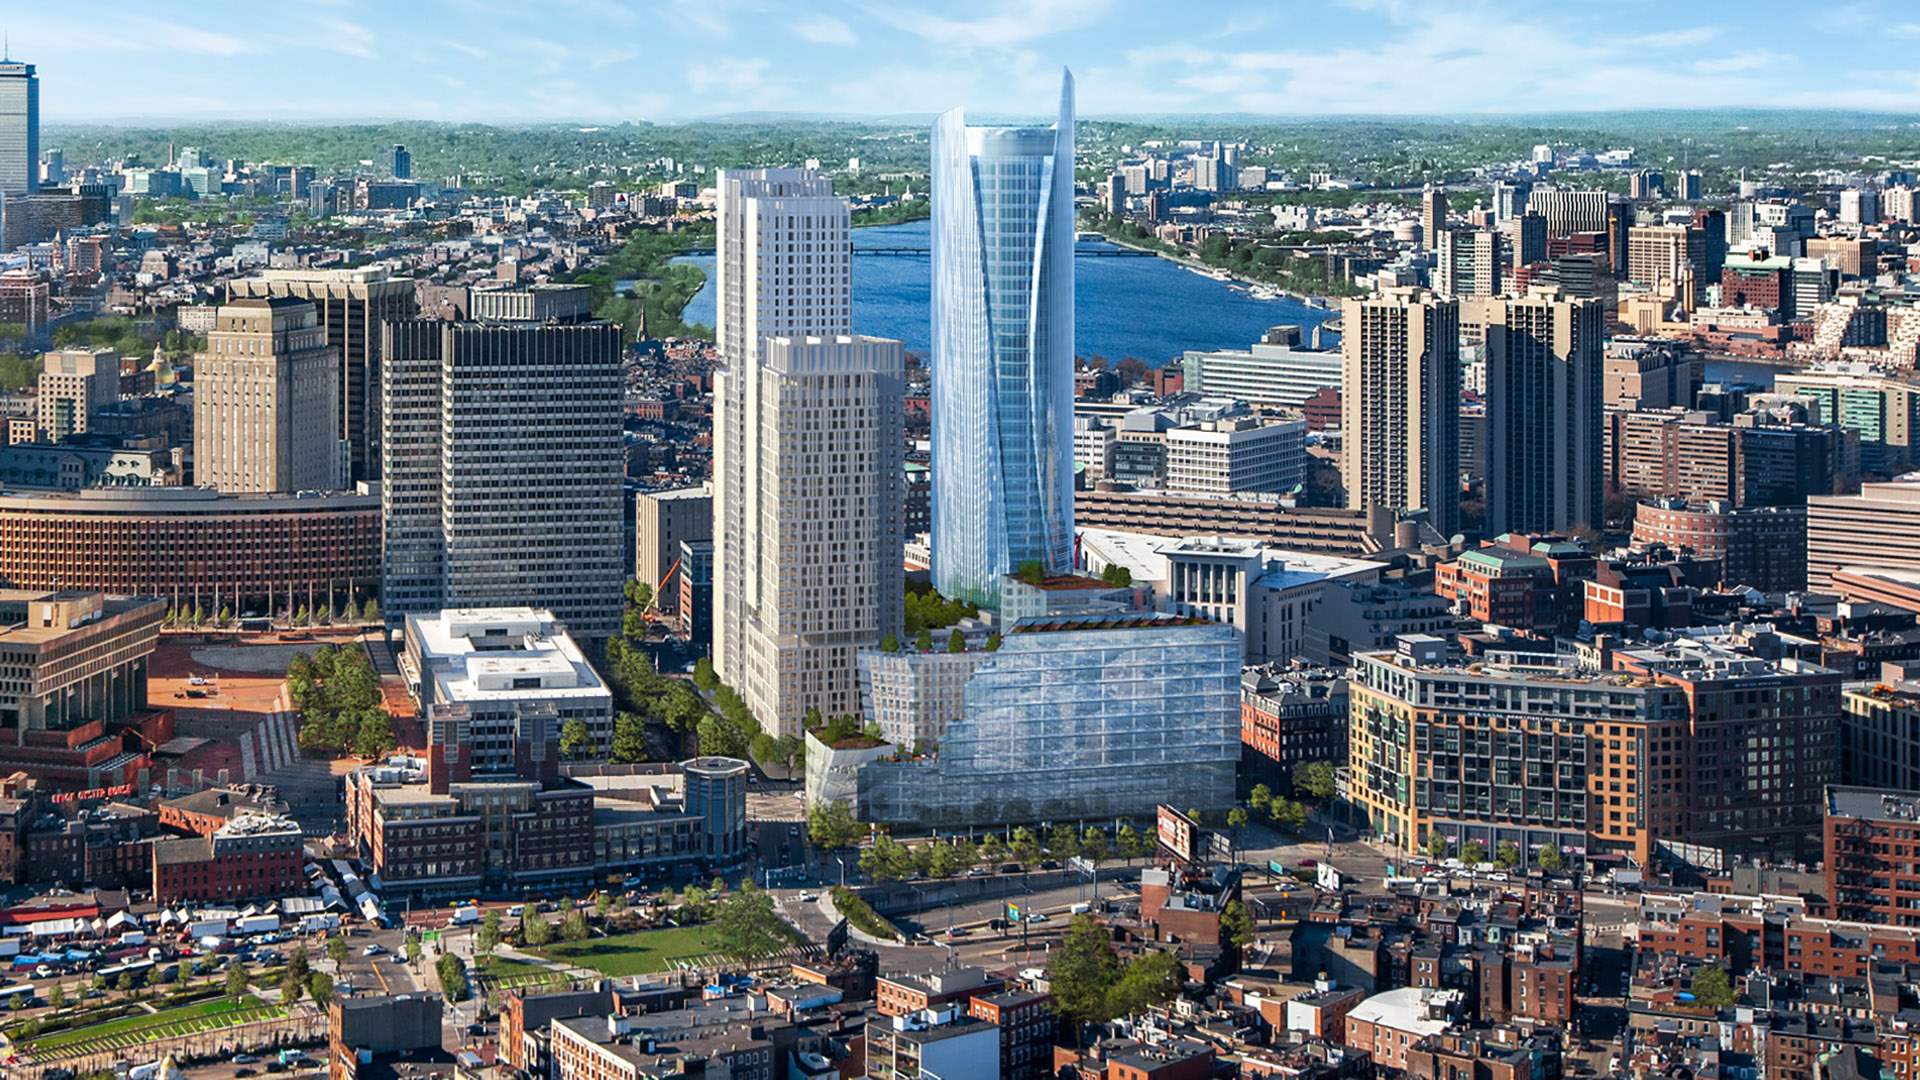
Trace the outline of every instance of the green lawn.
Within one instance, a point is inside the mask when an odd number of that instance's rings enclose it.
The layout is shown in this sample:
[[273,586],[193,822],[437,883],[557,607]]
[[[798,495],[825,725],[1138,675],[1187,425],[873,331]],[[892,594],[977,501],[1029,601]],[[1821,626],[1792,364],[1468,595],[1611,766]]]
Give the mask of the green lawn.
[[563,972],[526,961],[494,957],[481,964],[478,970],[479,976],[487,980],[494,988],[503,991],[566,981],[567,977]]
[[280,1015],[284,1010],[249,995],[244,998],[221,998],[147,1015],[138,1015],[104,1023],[54,1033],[22,1042],[20,1048],[42,1055],[84,1047],[89,1050],[117,1048],[190,1033],[224,1027]]
[[708,926],[658,929],[604,938],[591,938],[582,942],[557,944],[535,951],[550,959],[596,970],[611,977],[667,971],[674,960],[700,956],[714,951]]

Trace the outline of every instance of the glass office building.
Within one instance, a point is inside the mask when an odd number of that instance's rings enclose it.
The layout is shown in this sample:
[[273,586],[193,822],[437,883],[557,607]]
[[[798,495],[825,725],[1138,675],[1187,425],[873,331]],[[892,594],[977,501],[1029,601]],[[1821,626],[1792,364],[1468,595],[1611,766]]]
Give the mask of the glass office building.
[[34,64],[0,59],[0,195],[30,194],[36,191],[39,159],[39,105],[38,82]]
[[940,116],[932,131],[932,578],[941,593],[991,606],[996,603],[999,577],[1032,560],[1055,572],[1069,571],[1072,558],[1074,138],[1072,77],[1064,73],[1058,122],[1046,128],[969,128],[959,107]]
[[947,723],[934,755],[864,765],[859,772],[857,806],[865,820],[945,827],[1148,817],[1159,803],[1215,809],[1231,804],[1239,753],[1239,686],[1243,641],[1234,627],[1182,616],[1122,613],[1045,616],[1019,620],[966,684],[964,715]]

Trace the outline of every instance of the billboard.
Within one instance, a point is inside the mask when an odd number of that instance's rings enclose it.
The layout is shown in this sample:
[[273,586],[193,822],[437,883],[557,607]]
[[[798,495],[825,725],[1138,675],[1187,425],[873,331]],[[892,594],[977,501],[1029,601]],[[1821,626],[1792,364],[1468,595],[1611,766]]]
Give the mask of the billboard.
[[1200,828],[1192,819],[1182,812],[1166,804],[1160,804],[1157,808],[1157,842],[1175,857],[1186,862],[1195,861]]

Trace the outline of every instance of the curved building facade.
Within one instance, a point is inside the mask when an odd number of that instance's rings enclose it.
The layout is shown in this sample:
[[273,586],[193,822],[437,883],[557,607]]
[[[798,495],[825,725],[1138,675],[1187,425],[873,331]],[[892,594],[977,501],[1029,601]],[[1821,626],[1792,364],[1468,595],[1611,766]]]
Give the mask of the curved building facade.
[[942,594],[990,605],[997,603],[998,578],[1028,561],[1039,561],[1050,573],[1070,570],[1072,553],[1074,280],[1073,261],[1074,108],[1072,75],[1064,73],[1058,122],[1047,128],[969,128],[960,107],[941,115],[932,131],[932,579]]
[[1768,593],[1803,590],[1807,587],[1807,507],[1800,506],[1737,507],[1726,501],[1690,502],[1675,498],[1643,500],[1637,506],[1631,534],[1631,548],[1637,552],[1659,544],[1675,552],[1689,550],[1698,557],[1722,562],[1721,582],[1728,587],[1750,587]]
[[363,601],[379,593],[381,545],[380,497],[337,493],[313,495],[221,495],[203,488],[152,488],[51,494],[0,493],[0,583],[13,588],[63,588],[162,598],[183,611],[199,605],[211,613],[226,605],[240,612]]

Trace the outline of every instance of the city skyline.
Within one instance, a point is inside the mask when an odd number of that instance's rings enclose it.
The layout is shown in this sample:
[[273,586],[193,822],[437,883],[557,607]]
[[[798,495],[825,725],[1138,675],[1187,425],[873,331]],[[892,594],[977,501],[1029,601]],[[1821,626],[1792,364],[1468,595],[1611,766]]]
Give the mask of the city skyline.
[[[12,58],[40,65],[49,124],[197,119],[535,121],[685,120],[749,112],[928,116],[964,101],[977,116],[1027,116],[1061,64],[1076,69],[1086,117],[1223,113],[1279,115],[1434,115],[1744,106],[1909,111],[1920,107],[1920,75],[1907,54],[1920,25],[1891,4],[1860,2],[1820,11],[1778,8],[1775,23],[1794,34],[1794,52],[1770,48],[1729,28],[1765,15],[1770,5],[1696,4],[1681,19],[1649,3],[1493,9],[1476,4],[1417,5],[1370,0],[1300,10],[1249,4],[1218,6],[1214,18],[1144,40],[1132,32],[1152,11],[1140,0],[1051,0],[1038,4],[876,6],[850,0],[777,9],[746,0],[707,3],[580,0],[533,11],[483,0],[449,0],[396,12],[353,0],[338,0],[287,14],[217,2],[191,23],[90,3],[12,12],[7,20]],[[164,56],[178,61],[156,80],[139,59]],[[498,80],[501,64],[520,66],[530,78]],[[253,87],[243,100],[230,93],[236,83]]]

